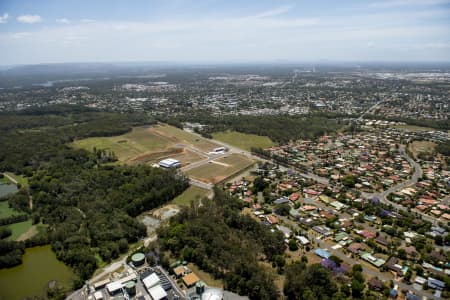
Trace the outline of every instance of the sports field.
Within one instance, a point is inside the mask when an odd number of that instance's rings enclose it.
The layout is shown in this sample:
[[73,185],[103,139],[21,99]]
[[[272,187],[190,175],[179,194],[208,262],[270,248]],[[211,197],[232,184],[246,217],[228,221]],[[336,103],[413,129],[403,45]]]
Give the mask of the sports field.
[[252,165],[254,161],[247,157],[243,155],[239,154],[230,154],[230,155],[220,158],[216,160],[187,171],[188,176],[203,182],[210,183],[218,183],[248,167]]
[[242,133],[234,131],[227,131],[225,132],[221,132],[213,133],[213,138],[220,141],[244,150],[250,151],[252,147],[260,148],[265,149],[275,145],[270,138],[266,136],[258,136],[258,135]]
[[77,148],[85,149],[91,152],[95,148],[114,152],[120,162],[129,163],[154,163],[168,157],[180,160],[183,166],[205,158],[201,152],[195,149],[200,149],[205,151],[210,151],[218,145],[204,138],[192,134],[168,125],[157,125],[150,127],[136,127],[130,132],[123,135],[111,137],[99,137],[89,138],[75,141],[71,144]]

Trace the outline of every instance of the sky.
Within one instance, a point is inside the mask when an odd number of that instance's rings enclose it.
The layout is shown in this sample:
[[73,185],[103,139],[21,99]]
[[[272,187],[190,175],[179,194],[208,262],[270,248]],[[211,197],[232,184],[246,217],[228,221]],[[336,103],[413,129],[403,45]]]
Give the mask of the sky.
[[76,62],[137,62],[224,63],[283,62],[351,62],[355,61],[412,62],[450,62],[450,0],[303,0],[257,0],[253,1],[239,0],[0,0],[0,65]]

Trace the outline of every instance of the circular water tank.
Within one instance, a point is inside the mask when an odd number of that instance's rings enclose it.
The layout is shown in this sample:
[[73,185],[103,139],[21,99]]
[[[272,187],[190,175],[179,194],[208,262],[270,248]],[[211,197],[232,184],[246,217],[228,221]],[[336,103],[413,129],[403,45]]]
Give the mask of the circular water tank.
[[136,285],[134,281],[130,281],[125,284],[125,289],[130,296],[132,296],[136,294]]
[[202,295],[205,289],[205,285],[202,281],[198,281],[200,282],[197,282],[195,286],[196,286],[196,292],[198,295]]
[[142,253],[135,253],[131,258],[133,265],[136,267],[143,265],[145,261],[145,255]]

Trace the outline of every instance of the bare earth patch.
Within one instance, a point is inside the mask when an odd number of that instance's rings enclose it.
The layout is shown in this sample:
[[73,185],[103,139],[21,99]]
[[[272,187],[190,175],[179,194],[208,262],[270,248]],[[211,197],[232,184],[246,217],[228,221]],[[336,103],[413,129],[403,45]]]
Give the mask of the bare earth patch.
[[37,227],[35,225],[31,227],[30,226],[29,230],[22,234],[21,234],[17,240],[18,241],[23,241],[33,237],[34,236],[38,233]]

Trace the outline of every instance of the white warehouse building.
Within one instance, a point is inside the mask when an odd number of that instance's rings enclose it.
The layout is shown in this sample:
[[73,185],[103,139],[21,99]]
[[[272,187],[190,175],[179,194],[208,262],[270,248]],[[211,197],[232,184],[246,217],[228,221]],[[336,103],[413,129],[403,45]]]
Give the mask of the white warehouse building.
[[181,165],[180,161],[175,159],[169,158],[162,160],[159,162],[159,166],[165,168],[177,168],[181,167]]

